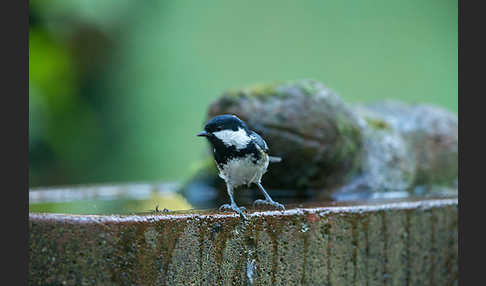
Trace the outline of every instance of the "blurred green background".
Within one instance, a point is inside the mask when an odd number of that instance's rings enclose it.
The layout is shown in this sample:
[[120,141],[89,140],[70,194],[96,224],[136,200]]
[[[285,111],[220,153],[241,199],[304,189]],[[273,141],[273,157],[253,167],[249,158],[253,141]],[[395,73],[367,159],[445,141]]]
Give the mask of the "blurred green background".
[[457,112],[457,37],[457,1],[448,0],[306,1],[210,1],[30,0],[29,107],[30,187],[90,183],[166,180],[171,181],[188,178],[206,153],[207,144],[194,135],[203,127],[207,106],[226,89],[270,81],[312,78],[321,81],[340,94],[346,102],[370,101],[387,98],[436,104]]

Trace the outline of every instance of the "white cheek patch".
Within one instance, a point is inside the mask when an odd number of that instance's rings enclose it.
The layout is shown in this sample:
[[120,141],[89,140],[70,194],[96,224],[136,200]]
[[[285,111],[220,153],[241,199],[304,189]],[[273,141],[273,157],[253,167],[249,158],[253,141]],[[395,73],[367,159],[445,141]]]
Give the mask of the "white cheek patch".
[[239,127],[238,131],[228,130],[224,130],[212,133],[216,136],[216,137],[222,141],[226,146],[234,146],[238,150],[245,148],[247,145],[251,140],[251,139],[246,133],[244,129],[240,128]]

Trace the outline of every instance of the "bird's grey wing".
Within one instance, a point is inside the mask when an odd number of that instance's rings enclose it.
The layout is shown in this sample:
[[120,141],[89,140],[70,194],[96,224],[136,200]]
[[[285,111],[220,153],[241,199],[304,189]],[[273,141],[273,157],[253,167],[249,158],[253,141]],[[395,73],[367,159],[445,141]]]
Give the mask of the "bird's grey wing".
[[[257,134],[257,133],[252,131],[252,132],[250,135],[254,140],[257,145],[266,153],[268,154],[268,150],[269,150],[268,146],[262,137]],[[273,163],[282,161],[282,158],[274,156],[269,156],[269,161]]]
[[267,153],[268,151],[268,146],[262,137],[255,132],[253,130],[250,135],[254,140],[254,141],[263,151]]

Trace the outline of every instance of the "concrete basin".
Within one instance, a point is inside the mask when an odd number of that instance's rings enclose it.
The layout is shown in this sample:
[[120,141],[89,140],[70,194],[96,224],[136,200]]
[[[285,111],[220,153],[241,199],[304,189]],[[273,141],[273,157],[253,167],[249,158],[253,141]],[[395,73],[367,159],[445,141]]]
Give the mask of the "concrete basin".
[[242,221],[236,214],[199,211],[164,213],[149,213],[133,215],[83,215],[30,212],[29,217],[29,285],[456,285],[458,280],[458,197],[429,198],[325,204],[321,203],[292,205],[285,212],[250,210],[247,221]]

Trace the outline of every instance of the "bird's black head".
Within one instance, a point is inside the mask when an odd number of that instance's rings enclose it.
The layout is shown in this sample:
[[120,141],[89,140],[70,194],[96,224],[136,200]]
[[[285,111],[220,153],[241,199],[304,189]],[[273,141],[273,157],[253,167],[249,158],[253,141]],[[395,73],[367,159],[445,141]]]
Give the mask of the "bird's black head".
[[244,157],[250,154],[254,154],[255,159],[258,159],[260,155],[254,144],[252,144],[254,137],[252,137],[252,133],[243,121],[234,115],[220,115],[211,119],[205,126],[204,131],[196,135],[206,137],[213,147],[213,154],[217,163],[222,164],[226,163],[230,158]]
[[214,117],[208,121],[204,128],[204,131],[200,132],[197,136],[202,136],[207,137],[211,142],[216,136],[214,134],[223,131],[231,131],[238,132],[241,128],[247,135],[248,129],[245,123],[235,115],[223,114],[225,115],[219,115]]

